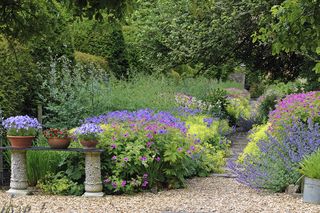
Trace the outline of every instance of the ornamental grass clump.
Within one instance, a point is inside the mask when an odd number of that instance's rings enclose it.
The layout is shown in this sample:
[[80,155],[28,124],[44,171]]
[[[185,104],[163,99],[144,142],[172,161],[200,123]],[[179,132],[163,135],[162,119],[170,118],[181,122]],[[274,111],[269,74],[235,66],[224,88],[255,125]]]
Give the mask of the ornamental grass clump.
[[[102,156],[102,173],[104,177],[104,185],[107,193],[115,193],[130,192],[149,189],[170,188],[178,188],[184,186],[186,177],[198,175],[204,176],[221,166],[224,156],[216,151],[218,148],[206,142],[201,141],[197,135],[190,134],[185,123],[168,112],[157,112],[147,109],[143,109],[135,112],[121,111],[112,112],[97,117],[89,118],[84,121],[101,125],[103,132],[100,139],[99,147],[106,150]],[[204,127],[210,124],[203,122]]]
[[319,149],[311,155],[304,158],[302,162],[300,163],[300,167],[299,172],[307,177],[315,179],[320,179],[320,149]]
[[7,131],[7,135],[12,136],[36,136],[38,132],[42,128],[41,125],[36,118],[32,118],[27,115],[23,116],[20,116],[10,117],[6,119],[2,122],[2,124],[6,130]]
[[298,173],[299,164],[305,157],[311,154],[320,148],[320,127],[318,123],[313,123],[310,118],[307,124],[300,121],[293,121],[293,123],[288,125],[286,124],[278,131],[279,135],[276,137],[267,132],[268,138],[260,140],[257,144],[260,153],[259,155],[253,154],[244,155],[243,162],[229,162],[229,167],[237,176],[238,181],[254,188],[261,188],[268,189],[279,192],[283,191],[288,185],[296,183],[300,176],[299,171]]

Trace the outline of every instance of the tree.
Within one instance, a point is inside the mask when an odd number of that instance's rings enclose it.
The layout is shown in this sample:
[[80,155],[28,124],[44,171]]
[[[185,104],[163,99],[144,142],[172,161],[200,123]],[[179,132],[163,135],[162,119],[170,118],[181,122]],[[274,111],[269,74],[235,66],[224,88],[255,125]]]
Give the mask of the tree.
[[320,0],[285,0],[284,2],[271,8],[271,11],[273,19],[271,23],[261,28],[258,33],[255,34],[255,40],[259,40],[263,42],[272,44],[272,50],[273,54],[279,54],[283,52],[289,53],[292,52],[305,57],[308,60],[315,63],[313,70],[320,74]]

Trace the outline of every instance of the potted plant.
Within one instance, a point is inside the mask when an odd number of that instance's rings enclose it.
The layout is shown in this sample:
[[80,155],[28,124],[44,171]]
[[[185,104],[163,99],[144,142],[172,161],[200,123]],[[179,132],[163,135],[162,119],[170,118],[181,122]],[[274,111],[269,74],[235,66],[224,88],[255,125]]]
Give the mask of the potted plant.
[[37,134],[37,133],[41,128],[41,124],[34,118],[32,118],[26,115],[27,116],[20,116],[10,117],[6,119],[3,121],[3,125],[7,132],[7,137],[10,142],[12,147],[17,148],[27,148],[32,146],[32,142]]
[[49,146],[52,148],[59,149],[67,149],[70,144],[70,140],[71,142],[68,132],[68,130],[64,128],[63,129],[53,128],[49,128],[43,132],[44,136],[47,138]]
[[304,180],[304,184],[303,197],[304,202],[319,204],[320,204],[320,150],[318,150],[318,151],[309,156],[302,161],[300,165],[301,165],[300,172],[305,176]]
[[103,129],[98,125],[90,123],[86,123],[75,129],[74,134],[82,146],[84,146],[84,148],[95,148],[98,143],[99,136],[103,131]]

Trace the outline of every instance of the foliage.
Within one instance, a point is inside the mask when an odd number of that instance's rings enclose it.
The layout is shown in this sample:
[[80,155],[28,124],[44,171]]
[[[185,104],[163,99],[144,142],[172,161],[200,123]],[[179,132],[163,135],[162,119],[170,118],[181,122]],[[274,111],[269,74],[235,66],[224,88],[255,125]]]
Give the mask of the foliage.
[[226,118],[227,116],[227,111],[228,101],[226,96],[227,92],[225,90],[218,88],[217,89],[209,90],[207,93],[205,99],[204,97],[204,101],[211,105],[210,112],[211,113],[215,116],[219,118]]
[[295,93],[302,91],[303,91],[303,84],[297,81],[293,82],[284,83],[280,82],[269,85],[265,90],[264,94],[258,98],[257,102],[254,108],[254,112],[258,123],[266,123],[268,119],[269,115],[269,112],[275,110],[276,106],[277,103],[288,94]]
[[7,135],[14,136],[35,136],[40,129],[42,128],[40,123],[38,122],[36,118],[32,118],[27,115],[25,116],[20,116],[10,117],[6,119],[2,122],[2,124],[7,131]]
[[285,125],[284,129],[280,130],[280,137],[275,137],[268,134],[268,140],[260,140],[257,144],[261,153],[258,157],[250,154],[245,156],[242,163],[237,163],[229,162],[229,167],[238,175],[237,179],[238,181],[254,188],[262,188],[269,189],[273,191],[283,191],[290,184],[296,183],[300,176],[298,172],[299,162],[305,157],[316,151],[320,146],[320,127],[318,123],[313,123],[309,120],[308,124],[301,122],[294,121],[289,125]]
[[[38,182],[40,179],[44,178],[47,173],[47,172],[56,173],[58,170],[58,166],[61,160],[61,154],[57,152],[47,151],[28,151],[27,154],[27,173],[28,181],[31,186],[35,186]],[[37,139],[34,144],[34,146],[47,146],[47,143],[48,144],[46,139],[43,135],[39,135]]]
[[86,53],[81,52],[79,51],[75,51],[74,56],[76,62],[79,63],[86,65],[89,65],[94,64],[96,66],[100,67],[105,70],[109,69],[108,68],[108,64],[106,60],[103,57]]
[[249,135],[248,136],[249,142],[246,146],[243,151],[239,156],[237,161],[242,163],[244,159],[247,155],[250,155],[254,157],[258,157],[260,155],[260,151],[258,145],[259,141],[263,140],[267,140],[267,131],[270,125],[269,123],[265,124],[256,126],[251,130]]
[[[213,1],[190,1],[181,0],[177,1],[140,1],[137,9],[130,18],[131,24],[128,28],[126,37],[129,44],[135,46],[136,54],[140,63],[142,63],[146,70],[151,70],[151,72],[165,72],[180,69],[180,66],[188,66],[192,69],[194,73],[205,73],[216,79],[226,79],[228,73],[232,71],[232,66],[223,63],[228,62],[233,53],[233,46],[228,44],[234,42],[235,35],[224,28],[231,23],[232,19],[228,17],[227,12],[221,10],[221,4],[217,4]],[[230,6],[229,2],[223,4],[223,9]]]
[[309,118],[316,123],[320,123],[320,117],[319,113],[320,103],[320,92],[312,91],[313,92],[293,94],[286,96],[283,100],[279,102],[274,111],[270,112],[269,120],[271,123],[271,129],[277,131],[284,124],[289,124],[296,120],[300,120],[306,123]]
[[320,39],[319,35],[320,31],[320,22],[318,17],[320,10],[318,0],[311,1],[305,0],[284,0],[281,4],[273,6],[271,9],[273,20],[270,25],[261,28],[256,36],[256,39],[260,39],[264,42],[268,42],[272,43],[272,50],[274,54],[278,54],[282,51],[287,52],[293,52],[305,56],[310,60],[316,63],[314,69],[316,72],[320,72],[320,64],[319,60],[320,50]]
[[33,99],[40,83],[37,77],[39,73],[36,69],[29,52],[24,45],[22,45],[14,40],[9,41],[0,35],[0,71],[1,75],[0,82],[0,104],[3,111],[5,117],[22,114],[31,114],[35,112],[31,110],[35,105]]
[[300,164],[301,168],[299,170],[300,173],[310,178],[319,179],[320,179],[320,151],[318,150],[312,154],[304,159],[303,160]]
[[79,195],[83,194],[84,190],[84,189],[83,185],[79,185],[71,180],[71,179],[62,172],[58,172],[57,174],[49,173],[43,178],[40,180],[37,186],[38,187],[44,191],[44,192],[57,195]]
[[128,77],[128,70],[129,66],[127,58],[126,45],[123,36],[122,29],[119,23],[110,23],[107,21],[97,22],[93,20],[83,20],[83,22],[75,22],[72,27],[75,43],[75,48],[80,51],[89,54],[104,58],[104,60],[108,61],[108,67],[113,73],[117,78],[124,77]]
[[250,99],[250,94],[247,90],[243,89],[235,88],[226,88],[227,95],[229,99],[238,98],[244,98],[248,100]]
[[86,123],[84,124],[83,124],[79,127],[74,130],[73,134],[77,139],[81,141],[82,140],[86,140],[84,141],[91,140],[98,140],[99,138],[100,133],[104,132],[103,131],[103,129],[98,125],[91,123]]
[[105,78],[106,78],[101,70],[92,66],[87,67],[79,64],[72,66],[71,61],[64,57],[61,58],[52,62],[50,66],[48,78],[43,79],[42,87],[42,91],[40,94],[40,98],[44,104],[46,110],[45,113],[44,122],[45,126],[48,126],[56,128],[71,128],[77,126],[82,118],[83,119],[91,113],[94,113],[95,107],[101,102],[94,98],[105,91],[103,86]]
[[247,119],[249,119],[251,115],[251,109],[250,104],[248,99],[244,98],[228,98],[228,104],[226,108],[228,115],[237,120],[239,120],[240,117]]
[[184,109],[187,109],[196,111],[201,112],[206,112],[210,110],[211,106],[200,100],[197,100],[197,98],[192,96],[190,96],[180,93],[179,93],[175,95],[175,100],[179,108],[180,107]]
[[[86,119],[86,122],[102,124],[103,131],[99,146],[107,150],[103,156],[103,172],[106,177],[105,181],[105,185],[108,192],[130,192],[143,189],[158,188],[166,187],[171,188],[175,188],[183,186],[185,177],[196,175],[205,175],[215,169],[218,169],[223,163],[223,156],[222,147],[227,147],[227,141],[222,139],[217,141],[218,135],[212,140],[212,144],[207,143],[210,141],[208,131],[205,136],[208,142],[200,140],[193,132],[189,132],[184,122],[167,112],[160,112],[156,113],[151,110],[140,110],[135,112],[121,111],[110,112],[108,114]],[[208,125],[201,120],[200,129],[196,128],[192,131],[199,132]],[[212,130],[218,127],[216,123],[212,126]]]
[[68,129],[64,128],[63,129],[55,128],[50,128],[46,130],[43,133],[46,138],[68,138],[69,136],[69,134]]

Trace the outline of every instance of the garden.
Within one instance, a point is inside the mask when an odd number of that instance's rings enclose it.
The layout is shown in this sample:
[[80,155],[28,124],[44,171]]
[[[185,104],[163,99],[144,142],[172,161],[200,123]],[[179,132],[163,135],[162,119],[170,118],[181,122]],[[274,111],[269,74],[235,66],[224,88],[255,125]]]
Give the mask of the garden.
[[102,0],[68,1],[22,1],[6,0],[0,4],[0,212],[320,212],[320,44],[319,1],[290,0],[274,1],[186,1],[135,1],[131,0],[111,1]]

